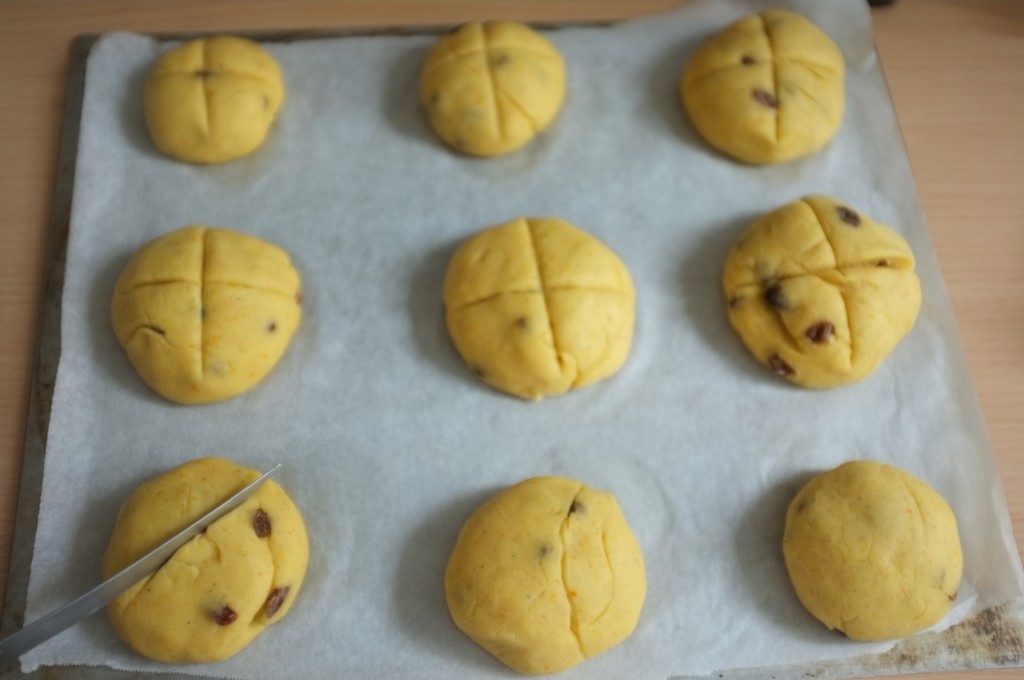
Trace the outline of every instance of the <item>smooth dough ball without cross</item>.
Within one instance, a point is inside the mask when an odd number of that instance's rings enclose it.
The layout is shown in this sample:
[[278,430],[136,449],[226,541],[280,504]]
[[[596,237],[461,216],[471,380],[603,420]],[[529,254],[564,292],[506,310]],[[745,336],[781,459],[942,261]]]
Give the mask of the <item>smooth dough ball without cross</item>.
[[462,244],[451,259],[444,283],[444,300],[448,330],[456,348],[469,367],[487,384],[525,399],[539,399],[588,385],[616,373],[627,357],[633,333],[635,294],[631,276],[622,261],[598,239],[557,218],[522,218],[483,231]]
[[[108,606],[108,616],[120,636],[137,653],[160,662],[215,662],[230,657],[287,614],[300,590],[308,563],[308,540],[304,522],[295,505],[276,482],[268,480],[244,503],[214,523],[180,549],[154,573],[132,586]],[[203,458],[184,464],[140,486],[121,506],[102,565],[103,578],[113,575],[255,480],[260,473],[220,458]]]
[[190,41],[163,54],[150,72],[144,89],[144,112],[151,138],[158,149],[169,156],[182,161],[204,164],[228,161],[248,154],[261,145],[284,99],[284,86],[280,68],[273,57],[252,41],[232,36],[219,36]]
[[259,239],[226,229],[191,226],[163,235],[141,248],[125,267],[116,284],[111,307],[112,324],[117,338],[141,378],[150,388],[171,401],[184,404],[210,403],[233,397],[253,387],[269,373],[284,353],[301,319],[300,279],[285,250]]
[[722,278],[730,322],[754,356],[781,377],[807,388],[828,388],[855,382],[872,373],[912,328],[921,305],[921,291],[912,251],[898,233],[830,197],[811,196],[787,205],[760,218],[745,231],[727,257]]
[[841,52],[826,34],[800,15],[784,10],[771,10],[739,20],[709,40],[690,59],[681,77],[680,90],[683,104],[699,134],[715,148],[742,161],[754,164],[769,164],[793,160],[817,150],[829,142],[840,127],[844,109],[844,62]]
[[955,517],[947,502],[931,487],[903,470],[874,461],[852,461],[820,475],[807,484],[792,501],[787,512],[783,551],[788,572],[798,597],[811,614],[827,626],[857,640],[881,640],[901,638],[931,627],[945,617],[957,595],[962,573],[963,561]]
[[475,156],[495,156],[519,149],[550,124],[559,112],[565,97],[565,65],[560,53],[547,39],[523,24],[511,22],[468,23],[439,39],[428,55],[421,75],[420,98],[430,124],[438,136],[454,149]]
[[642,553],[614,497],[569,479],[539,476],[510,487],[481,506],[468,520],[459,535],[445,572],[445,591],[448,608],[457,627],[504,664],[523,673],[540,674],[564,671],[625,641],[636,626],[645,597],[646,577]]

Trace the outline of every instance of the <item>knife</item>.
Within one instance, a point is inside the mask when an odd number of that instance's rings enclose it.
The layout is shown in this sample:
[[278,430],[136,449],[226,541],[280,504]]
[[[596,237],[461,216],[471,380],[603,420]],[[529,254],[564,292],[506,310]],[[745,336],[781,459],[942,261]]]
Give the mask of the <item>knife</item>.
[[0,641],[0,669],[14,661],[22,654],[61,632],[105,606],[144,577],[155,571],[179,549],[215,521],[240,505],[257,490],[260,485],[281,467],[280,462],[251,483],[142,557],[89,591],[67,604],[51,612],[15,633]]

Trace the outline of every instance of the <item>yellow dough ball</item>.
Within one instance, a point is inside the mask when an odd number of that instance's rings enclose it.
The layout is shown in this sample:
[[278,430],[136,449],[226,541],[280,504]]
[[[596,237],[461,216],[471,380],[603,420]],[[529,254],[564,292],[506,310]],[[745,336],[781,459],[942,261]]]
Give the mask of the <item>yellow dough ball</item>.
[[729,253],[724,268],[723,281],[729,320],[755,357],[777,374],[792,382],[809,388],[828,388],[855,382],[873,372],[915,324],[921,302],[920,283],[914,271],[915,261],[907,242],[896,232],[832,198],[813,195],[787,205],[760,218],[747,229]]
[[428,54],[421,74],[420,97],[432,128],[441,139],[458,151],[477,156],[495,156],[519,149],[550,124],[561,108],[565,95],[565,65],[560,53],[547,39],[523,24],[511,22],[468,23],[441,37]]
[[840,127],[844,109],[844,62],[841,52],[825,33],[800,15],[784,10],[770,10],[741,19],[707,41],[692,57],[684,70],[680,85],[683,104],[699,134],[716,149],[750,164],[770,164],[792,160],[814,152],[828,143]]
[[522,673],[541,674],[563,671],[624,641],[635,629],[646,593],[646,577],[642,553],[613,496],[555,476],[528,479],[500,493],[479,508],[461,530],[445,573],[445,590],[448,607],[456,626],[501,662]]
[[522,218],[487,229],[461,244],[449,264],[444,286],[447,326],[454,345],[469,367],[487,384],[525,399],[539,399],[594,383],[615,373],[626,360],[633,336],[635,293],[630,273],[615,253],[595,238],[564,221],[556,218]]
[[233,397],[253,387],[268,374],[284,353],[300,321],[302,300],[298,275],[284,250],[259,239],[226,229],[191,226],[163,235],[140,249],[126,266],[115,286],[111,310],[114,333],[138,373],[148,386],[169,400],[184,404],[210,403]]
[[261,145],[284,99],[284,88],[281,70],[273,57],[252,41],[234,36],[220,36],[190,41],[163,54],[153,67],[146,81],[144,93],[144,111],[151,138],[158,149],[170,157],[187,162],[206,164],[231,160],[248,154]]
[[851,461],[821,475],[806,485],[791,502],[787,513],[783,549],[788,572],[797,595],[808,611],[825,625],[857,640],[883,640],[900,638],[931,627],[943,618],[956,598],[962,574],[963,561],[955,517],[945,500],[931,487],[905,471],[873,461]]
[[[125,591],[108,606],[109,619],[123,640],[136,652],[153,660],[172,663],[220,661],[241,650],[268,626],[283,619],[300,591],[308,561],[308,540],[303,521],[293,502],[275,481],[267,479],[250,498],[195,537],[152,574]],[[260,473],[219,458],[203,458],[184,464],[139,487],[121,507],[102,565],[103,578],[110,577],[255,480]]]

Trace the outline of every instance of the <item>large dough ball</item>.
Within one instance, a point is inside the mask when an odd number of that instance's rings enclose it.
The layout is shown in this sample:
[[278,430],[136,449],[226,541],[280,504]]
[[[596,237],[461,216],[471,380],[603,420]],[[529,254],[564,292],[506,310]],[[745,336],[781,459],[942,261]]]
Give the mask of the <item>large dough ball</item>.
[[226,229],[190,226],[165,234],[141,248],[126,266],[115,287],[111,309],[114,332],[139,375],[153,390],[170,400],[184,404],[210,403],[233,397],[253,387],[268,374],[284,353],[301,318],[301,297],[299,276],[285,251],[260,239]]
[[588,385],[616,373],[627,357],[632,340],[635,296],[631,275],[616,254],[592,236],[557,218],[523,218],[482,231],[461,245],[450,262],[443,289],[448,329],[456,348],[468,365],[489,385],[523,398],[538,399]]
[[797,595],[808,611],[825,625],[857,640],[884,640],[904,637],[933,626],[944,617],[958,593],[963,563],[955,516],[945,500],[931,487],[903,470],[874,461],[853,461],[822,474],[806,485],[791,502],[787,513],[783,549],[788,572]]
[[[154,660],[173,663],[220,661],[241,650],[268,626],[281,620],[291,607],[301,587],[308,562],[308,541],[304,523],[294,504],[277,483],[268,479],[240,506],[218,520],[175,553],[158,571],[133,586],[108,605],[108,617],[123,640],[136,652]],[[140,486],[122,505],[102,565],[103,578],[114,575],[259,477],[258,472],[219,458],[203,458],[186,463]]]
[[788,161],[814,152],[829,142],[840,127],[844,109],[844,62],[841,52],[826,34],[800,15],[784,10],[769,10],[741,19],[707,41],[692,57],[684,70],[680,85],[683,104],[698,132],[712,146],[737,159],[754,164],[768,164]]
[[811,196],[787,205],[760,218],[745,231],[727,257],[723,277],[729,320],[755,357],[780,376],[805,387],[828,388],[855,382],[872,373],[911,329],[920,309],[921,291],[912,252],[904,239],[896,232],[830,197]]
[[561,54],[547,39],[525,25],[513,22],[468,23],[439,39],[428,55],[421,75],[420,98],[430,124],[438,136],[457,151],[478,156],[495,156],[519,149],[550,124],[560,110],[565,97],[565,66]]
[[271,55],[251,40],[230,36],[219,36],[193,40],[170,50],[160,57],[149,74],[144,91],[144,111],[151,138],[160,151],[178,160],[206,164],[231,160],[248,154],[261,145],[284,99],[284,86],[280,67]]
[[511,668],[530,675],[563,671],[624,641],[635,629],[646,593],[646,577],[642,553],[613,496],[568,479],[553,477],[531,478],[501,492],[478,509],[461,530],[445,574],[445,596],[455,624],[474,641]]

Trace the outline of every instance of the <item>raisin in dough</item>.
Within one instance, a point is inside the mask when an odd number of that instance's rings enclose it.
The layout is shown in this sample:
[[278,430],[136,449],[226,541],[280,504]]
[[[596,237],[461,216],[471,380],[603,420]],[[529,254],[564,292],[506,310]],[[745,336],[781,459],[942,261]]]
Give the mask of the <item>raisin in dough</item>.
[[812,153],[828,143],[840,127],[844,108],[844,61],[840,51],[827,35],[800,15],[784,10],[771,10],[741,19],[707,41],[692,57],[684,70],[681,82],[682,101],[696,130],[713,147],[742,161],[753,164],[769,164],[787,161]]
[[150,72],[144,88],[144,111],[151,138],[158,149],[170,157],[187,162],[206,164],[223,162],[246,155],[261,145],[284,99],[284,88],[281,70],[274,58],[252,41],[232,36],[219,36],[190,41],[163,54]]
[[635,629],[646,594],[646,577],[642,553],[613,496],[555,476],[529,479],[500,493],[479,508],[461,530],[445,573],[445,596],[455,624],[474,641],[512,669],[531,675],[563,671],[624,641]]
[[727,257],[723,278],[729,320],[755,357],[777,374],[797,384],[812,388],[829,388],[857,381],[873,372],[912,327],[920,308],[921,292],[910,247],[898,233],[832,198],[811,196],[785,206],[760,218],[745,231]]
[[186,404],[211,403],[243,393],[264,378],[283,355],[301,318],[300,280],[285,251],[260,239],[225,229],[189,226],[159,237],[139,250],[124,269],[116,285],[111,309],[114,332],[140,377],[155,391],[171,401]]
[[519,149],[550,124],[559,112],[565,98],[565,67],[563,59],[555,47],[541,35],[523,24],[511,22],[467,23],[439,39],[427,56],[421,76],[420,97],[431,126],[441,139],[456,150],[476,156],[495,156]]
[[[308,542],[303,520],[292,501],[275,481],[267,479],[251,497],[181,548],[159,569],[124,592],[108,606],[108,616],[120,636],[137,653],[160,662],[208,662],[224,660],[242,649],[268,626],[281,620],[291,607],[301,587],[308,561]],[[142,485],[129,497],[120,510],[102,565],[103,578],[113,575],[256,479],[260,473],[219,458],[202,458],[185,464]]]
[[633,333],[635,295],[631,275],[616,254],[592,236],[557,218],[523,218],[482,231],[462,244],[452,258],[445,278],[444,297],[448,330],[458,352],[485,383],[523,398],[538,399],[588,385],[616,373],[627,357]]
[[881,640],[901,638],[930,627],[942,619],[957,596],[963,563],[955,516],[945,500],[931,487],[905,471],[873,461],[853,461],[820,475],[805,486],[792,501],[787,512],[783,549],[787,570],[800,601],[820,622],[857,640]]

